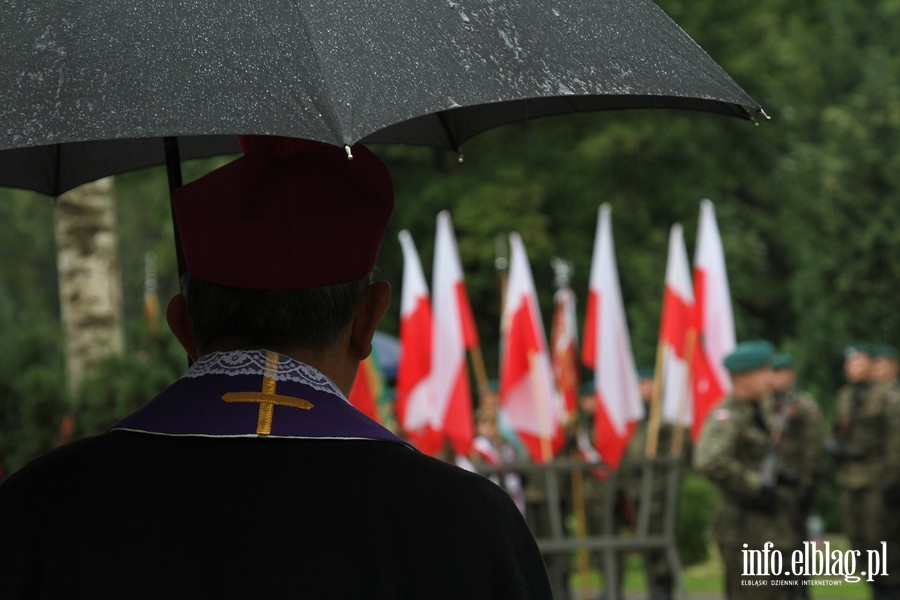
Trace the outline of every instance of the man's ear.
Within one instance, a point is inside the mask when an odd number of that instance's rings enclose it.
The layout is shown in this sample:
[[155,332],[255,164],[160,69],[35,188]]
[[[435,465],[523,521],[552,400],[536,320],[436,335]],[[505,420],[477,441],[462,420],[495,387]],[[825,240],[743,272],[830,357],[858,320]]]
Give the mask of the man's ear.
[[357,309],[351,328],[350,337],[350,350],[354,359],[361,361],[366,359],[371,352],[372,348],[371,342],[378,324],[390,306],[390,284],[381,280],[368,285],[362,301]]
[[183,294],[177,293],[170,301],[168,305],[166,315],[168,326],[185,350],[192,361],[196,361],[198,357],[197,347],[192,332],[188,310],[187,301]]

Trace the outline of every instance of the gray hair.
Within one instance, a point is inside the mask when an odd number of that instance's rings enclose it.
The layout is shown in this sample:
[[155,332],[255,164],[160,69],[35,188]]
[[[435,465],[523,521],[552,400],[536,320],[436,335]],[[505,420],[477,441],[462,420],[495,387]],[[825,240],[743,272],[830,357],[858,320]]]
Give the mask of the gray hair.
[[186,296],[193,336],[201,354],[226,345],[235,348],[293,348],[317,352],[332,346],[351,321],[354,313],[372,279],[371,274],[360,279],[325,287],[284,290],[251,290],[228,287],[210,283],[186,273],[182,279],[182,293]]

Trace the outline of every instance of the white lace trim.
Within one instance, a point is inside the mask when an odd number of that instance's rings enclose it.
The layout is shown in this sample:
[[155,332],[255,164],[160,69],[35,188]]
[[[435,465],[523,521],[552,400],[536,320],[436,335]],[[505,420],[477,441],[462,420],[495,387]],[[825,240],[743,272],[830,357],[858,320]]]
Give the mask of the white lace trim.
[[[195,362],[183,376],[185,378],[194,378],[210,375],[225,375],[229,376],[250,375],[263,376],[266,372],[266,350],[236,351],[212,353],[203,356]],[[275,376],[276,381],[288,381],[305,384],[317,390],[334,394],[347,401],[343,394],[328,377],[313,367],[280,354],[280,358]]]

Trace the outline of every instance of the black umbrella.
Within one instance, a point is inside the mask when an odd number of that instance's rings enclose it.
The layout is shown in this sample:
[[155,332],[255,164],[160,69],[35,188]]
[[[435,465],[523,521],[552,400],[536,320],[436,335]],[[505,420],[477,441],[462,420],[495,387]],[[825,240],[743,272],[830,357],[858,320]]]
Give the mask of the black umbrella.
[[[0,124],[0,185],[20,187],[54,195],[102,176],[164,162],[163,137],[186,158],[237,151],[234,133],[285,134],[348,147],[356,142],[421,144],[456,149],[471,136],[505,122],[568,112],[640,107],[702,110],[745,118],[762,109],[704,51],[650,0],[373,0],[345,2],[330,0],[224,0],[212,3],[195,0],[95,0],[88,2],[6,1],[0,27]],[[170,166],[178,166],[177,154],[169,153]]]

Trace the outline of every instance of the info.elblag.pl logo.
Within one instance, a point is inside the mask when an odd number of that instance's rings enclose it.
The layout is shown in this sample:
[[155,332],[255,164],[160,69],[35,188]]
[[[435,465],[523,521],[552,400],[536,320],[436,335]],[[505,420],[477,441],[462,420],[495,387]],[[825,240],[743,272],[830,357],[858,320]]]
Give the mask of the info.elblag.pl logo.
[[[842,577],[845,582],[859,582],[863,576],[869,582],[873,582],[875,577],[888,575],[887,569],[886,542],[882,541],[880,549],[870,549],[865,551],[865,557],[861,550],[847,550],[831,549],[829,541],[820,544],[808,541],[803,543],[803,548],[795,550],[789,556],[790,563],[786,564],[781,551],[774,548],[774,543],[765,542],[763,549],[750,549],[747,544],[743,544],[742,556],[743,560],[743,576],[754,577]],[[866,569],[857,572],[858,567]]]

